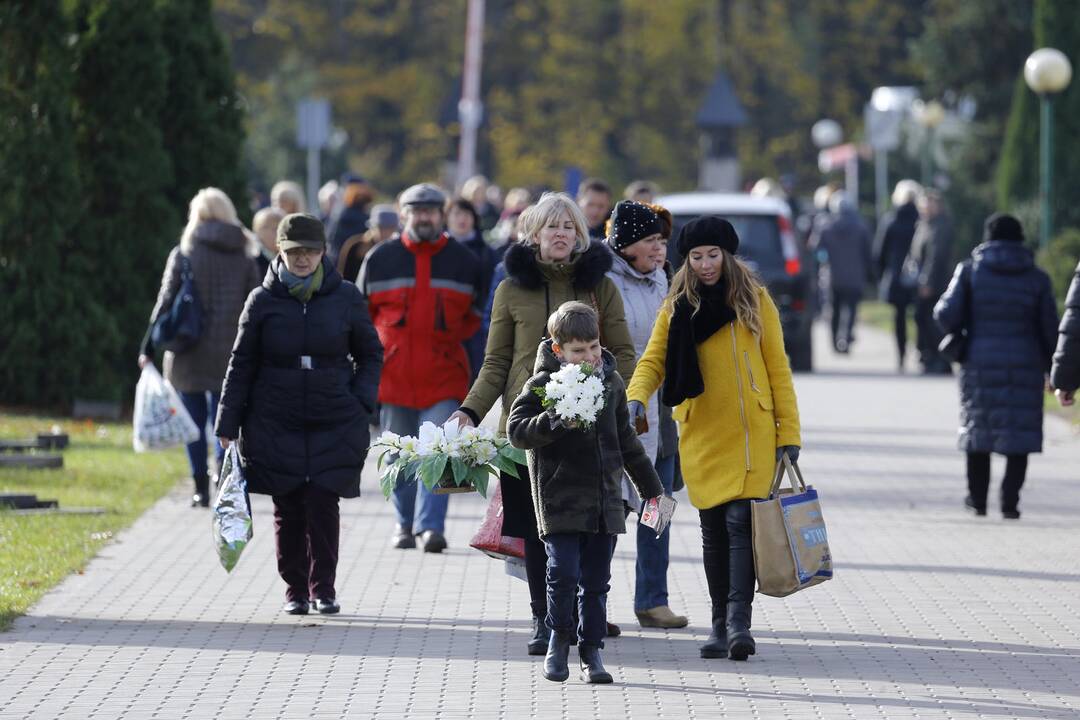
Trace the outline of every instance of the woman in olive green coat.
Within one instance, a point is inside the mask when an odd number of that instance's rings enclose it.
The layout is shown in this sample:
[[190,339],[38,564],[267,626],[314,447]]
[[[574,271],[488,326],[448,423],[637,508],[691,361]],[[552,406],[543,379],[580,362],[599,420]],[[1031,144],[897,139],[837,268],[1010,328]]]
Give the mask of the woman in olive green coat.
[[[602,345],[615,356],[619,373],[628,384],[635,367],[636,355],[625,319],[621,295],[606,273],[613,266],[610,251],[601,243],[589,241],[587,223],[576,203],[566,193],[547,193],[523,213],[518,223],[520,242],[509,246],[504,259],[507,276],[495,291],[483,367],[461,407],[453,417],[466,424],[478,425],[495,403],[501,400],[500,432],[505,432],[507,413],[531,374],[539,342],[546,337],[547,318],[563,303],[574,299],[592,305],[600,313]],[[534,630],[528,653],[544,656],[548,643],[548,630],[543,623],[546,615],[546,552],[539,538],[526,467],[519,466],[520,480],[503,474],[500,482],[503,501],[503,535],[525,538],[527,572],[530,590]]]

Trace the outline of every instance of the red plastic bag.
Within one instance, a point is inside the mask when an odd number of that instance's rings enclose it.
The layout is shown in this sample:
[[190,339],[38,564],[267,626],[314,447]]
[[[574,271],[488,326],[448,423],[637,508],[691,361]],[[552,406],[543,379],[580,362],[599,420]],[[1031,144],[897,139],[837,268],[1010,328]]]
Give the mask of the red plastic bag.
[[484,521],[470,542],[470,546],[496,559],[504,559],[508,557],[524,559],[524,539],[506,536],[502,535],[503,519],[503,507],[500,484],[496,484],[495,490],[489,503]]

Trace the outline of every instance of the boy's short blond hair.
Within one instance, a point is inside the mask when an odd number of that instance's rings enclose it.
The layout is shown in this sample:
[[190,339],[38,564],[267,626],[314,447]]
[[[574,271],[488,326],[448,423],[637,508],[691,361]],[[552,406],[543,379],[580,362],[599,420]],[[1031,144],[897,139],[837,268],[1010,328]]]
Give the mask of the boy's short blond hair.
[[579,341],[588,342],[599,338],[599,318],[595,309],[584,303],[577,301],[568,301],[559,306],[548,318],[547,327],[548,334],[558,346],[568,342]]

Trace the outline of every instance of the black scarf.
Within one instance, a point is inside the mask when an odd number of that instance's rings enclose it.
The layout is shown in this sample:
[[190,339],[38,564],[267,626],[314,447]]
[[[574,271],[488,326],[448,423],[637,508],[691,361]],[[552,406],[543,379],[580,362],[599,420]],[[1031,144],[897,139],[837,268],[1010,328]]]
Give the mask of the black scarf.
[[705,390],[696,348],[719,330],[737,318],[736,311],[727,304],[727,285],[722,277],[717,283],[711,286],[700,285],[701,304],[696,314],[684,298],[676,302],[670,323],[665,364],[665,380],[662,393],[662,402],[669,407],[675,407],[686,399],[696,397]]

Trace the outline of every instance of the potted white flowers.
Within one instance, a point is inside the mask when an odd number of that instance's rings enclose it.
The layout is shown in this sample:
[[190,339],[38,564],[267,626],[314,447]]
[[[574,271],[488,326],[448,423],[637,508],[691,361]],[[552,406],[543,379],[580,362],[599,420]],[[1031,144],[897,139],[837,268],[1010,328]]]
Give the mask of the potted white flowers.
[[541,398],[542,404],[556,419],[568,427],[579,428],[589,428],[595,423],[598,415],[604,406],[604,384],[596,369],[589,362],[579,364],[568,364],[551,374],[545,386],[533,388],[534,392]]
[[380,448],[378,459],[381,486],[385,496],[389,497],[397,483],[416,477],[433,492],[440,494],[477,491],[485,498],[490,476],[497,476],[500,470],[518,478],[517,464],[525,464],[525,452],[512,447],[507,440],[486,427],[460,427],[456,421],[450,420],[440,427],[430,422],[421,424],[417,437],[403,436],[387,431],[382,433],[373,444],[372,448]]

